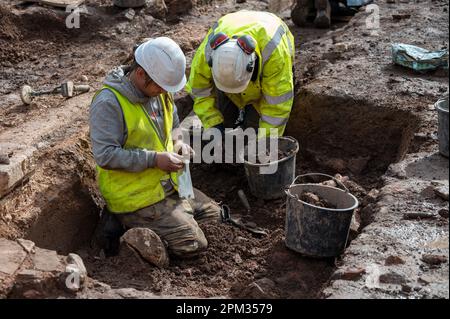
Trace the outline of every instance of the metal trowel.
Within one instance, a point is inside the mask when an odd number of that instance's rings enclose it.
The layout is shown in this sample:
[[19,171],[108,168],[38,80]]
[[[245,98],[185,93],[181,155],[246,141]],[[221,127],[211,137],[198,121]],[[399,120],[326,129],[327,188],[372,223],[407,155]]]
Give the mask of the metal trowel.
[[184,168],[179,172],[178,177],[178,189],[179,197],[185,199],[194,199],[194,194],[191,177],[189,166],[189,160],[184,160]]

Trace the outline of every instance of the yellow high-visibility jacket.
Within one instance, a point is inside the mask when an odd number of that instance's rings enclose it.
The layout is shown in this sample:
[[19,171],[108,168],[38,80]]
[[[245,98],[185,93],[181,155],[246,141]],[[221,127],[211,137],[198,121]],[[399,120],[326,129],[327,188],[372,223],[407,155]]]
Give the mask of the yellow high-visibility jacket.
[[[169,173],[155,167],[139,172],[130,172],[118,170],[108,170],[97,166],[97,177],[100,191],[106,202],[109,211],[113,213],[129,213],[161,201],[165,198],[165,192],[161,181],[171,181],[175,189],[177,189],[177,173]],[[119,102],[122,109],[128,132],[127,139],[123,147],[126,149],[146,149],[160,152],[169,151],[173,151],[172,131],[173,119],[173,105],[172,98],[167,94],[163,94],[158,97],[162,103],[164,111],[164,123],[166,139],[162,139],[144,106],[138,103],[132,103],[118,91],[106,85],[101,89],[109,89],[114,93]]]
[[237,94],[226,93],[227,97],[239,108],[243,108],[247,105],[253,105],[260,115],[259,127],[268,129],[273,128],[277,129],[278,135],[282,136],[292,108],[294,91],[293,68],[295,48],[293,36],[284,22],[274,14],[266,12],[240,11],[223,16],[209,31],[207,35],[197,50],[192,62],[190,76],[186,88],[188,92],[194,99],[194,110],[205,128],[210,128],[223,122],[223,117],[220,111],[215,107],[216,99],[216,91],[211,70],[207,62],[210,57],[212,49],[210,47],[209,42],[213,35],[222,32],[230,36],[250,35],[257,41],[256,52],[258,59],[258,75],[255,81],[251,81],[244,92]]

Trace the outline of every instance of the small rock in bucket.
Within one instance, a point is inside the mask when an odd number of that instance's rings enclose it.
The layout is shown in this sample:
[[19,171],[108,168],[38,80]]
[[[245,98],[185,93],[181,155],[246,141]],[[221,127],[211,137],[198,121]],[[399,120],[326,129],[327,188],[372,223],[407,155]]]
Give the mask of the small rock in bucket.
[[320,207],[332,209],[336,209],[336,206],[331,204],[327,200],[320,198],[317,194],[310,192],[305,192],[301,195],[300,199],[305,202],[312,205]]

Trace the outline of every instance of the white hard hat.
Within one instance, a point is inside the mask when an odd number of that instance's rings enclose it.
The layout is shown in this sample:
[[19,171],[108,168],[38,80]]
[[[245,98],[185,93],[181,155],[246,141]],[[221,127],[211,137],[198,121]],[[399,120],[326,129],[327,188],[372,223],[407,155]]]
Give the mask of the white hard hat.
[[256,58],[256,54],[254,52],[250,54],[245,53],[239,46],[236,39],[231,39],[213,50],[211,54],[212,74],[216,87],[220,90],[227,93],[241,93],[246,89],[251,79]]
[[172,39],[165,37],[159,37],[157,38],[148,40],[139,46],[135,52],[135,60],[147,73],[152,80],[167,92],[176,92],[182,90],[186,83],[185,69],[186,71],[186,59],[181,49]]

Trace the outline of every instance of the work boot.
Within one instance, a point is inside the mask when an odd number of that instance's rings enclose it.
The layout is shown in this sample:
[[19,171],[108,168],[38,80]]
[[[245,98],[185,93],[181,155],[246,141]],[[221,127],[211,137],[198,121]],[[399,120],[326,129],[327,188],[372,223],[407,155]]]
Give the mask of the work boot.
[[169,258],[167,250],[164,244],[160,238],[155,232],[148,228],[130,228],[121,238],[122,245],[124,242],[130,247],[137,251],[142,258],[152,264],[160,268],[166,268],[169,264]]
[[292,10],[291,11],[291,18],[294,24],[300,27],[304,27],[306,24],[309,12],[313,7],[313,0],[296,0],[296,2]]
[[315,0],[315,7],[317,11],[315,20],[314,21],[314,25],[318,28],[329,28],[331,24],[331,8],[330,4],[328,0]]
[[91,242],[91,246],[94,250],[99,251],[103,250],[105,256],[109,257],[117,255],[119,250],[120,238],[125,232],[123,227],[120,222],[117,218],[115,214],[110,213],[105,207],[101,212],[100,217]]

